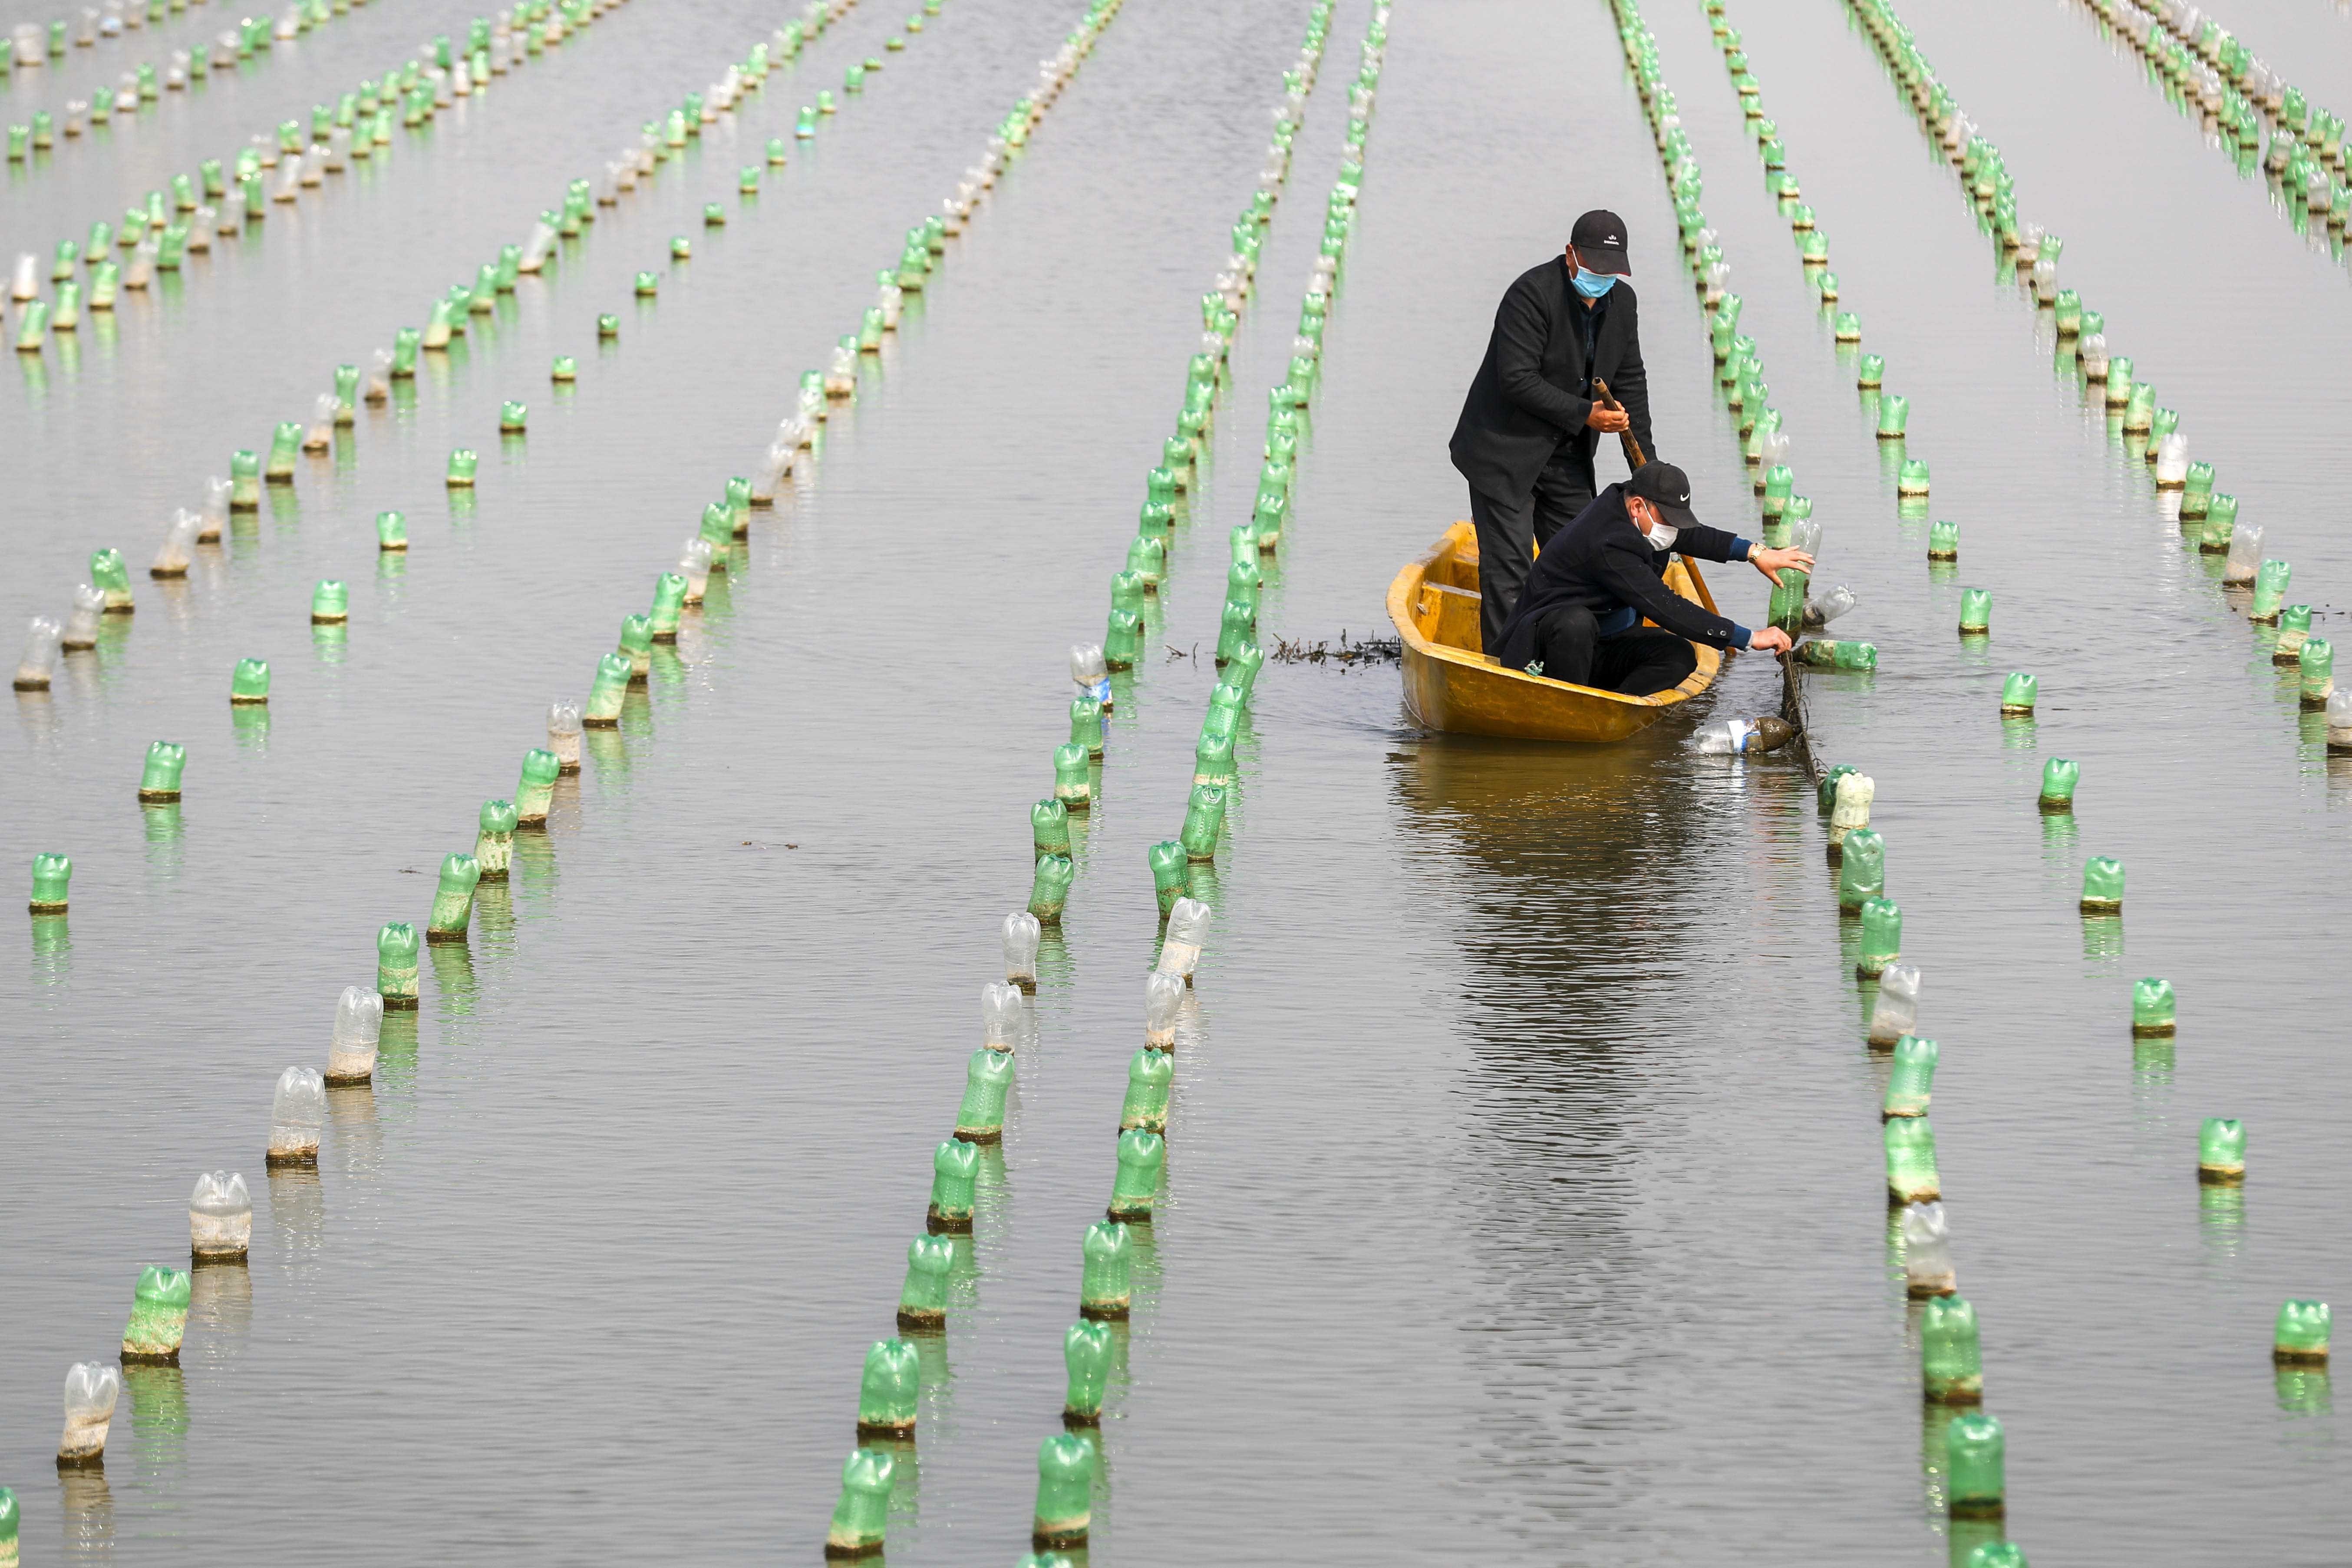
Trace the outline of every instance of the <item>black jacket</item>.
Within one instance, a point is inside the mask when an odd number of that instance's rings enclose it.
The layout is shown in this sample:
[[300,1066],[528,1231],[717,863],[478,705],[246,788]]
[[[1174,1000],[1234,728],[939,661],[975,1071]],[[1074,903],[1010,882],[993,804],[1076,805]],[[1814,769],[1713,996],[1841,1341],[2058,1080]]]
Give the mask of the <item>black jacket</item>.
[[1601,618],[1624,607],[1691,641],[1723,648],[1745,645],[1745,628],[1672,592],[1661,579],[1671,553],[1715,563],[1746,558],[1746,542],[1722,531],[1697,524],[1681,531],[1671,551],[1654,550],[1625,511],[1622,484],[1612,484],[1541,550],[1500,640],[1497,661],[1507,668],[1524,668],[1535,654],[1534,624],[1549,611],[1565,605],[1583,606]]
[[[1576,441],[1589,462],[1601,434],[1586,426],[1592,401],[1581,393],[1588,371],[1581,327],[1571,312],[1582,313],[1564,255],[1530,269],[1514,281],[1498,308],[1486,353],[1469,388],[1450,447],[1453,461],[1475,490],[1507,503],[1518,504],[1532,493],[1538,475],[1565,438]],[[1611,289],[1591,365],[1623,407],[1645,454],[1655,459],[1644,372],[1640,351],[1637,302],[1631,282],[1621,280]]]

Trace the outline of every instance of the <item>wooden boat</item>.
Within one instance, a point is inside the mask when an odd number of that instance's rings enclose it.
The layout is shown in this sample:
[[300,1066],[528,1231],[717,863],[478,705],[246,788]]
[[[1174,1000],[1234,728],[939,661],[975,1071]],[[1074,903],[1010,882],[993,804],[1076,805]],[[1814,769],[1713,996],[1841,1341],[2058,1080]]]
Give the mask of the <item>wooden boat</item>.
[[[1707,689],[1719,672],[1722,656],[1715,647],[1694,644],[1697,668],[1678,687],[1664,692],[1634,697],[1507,669],[1481,652],[1477,545],[1472,523],[1457,521],[1422,558],[1406,565],[1391,583],[1387,605],[1401,639],[1405,695],[1410,710],[1422,724],[1439,731],[1536,740],[1599,742],[1622,741]],[[1671,561],[1664,579],[1669,589],[1714,613],[1717,606],[1701,575],[1678,555]]]

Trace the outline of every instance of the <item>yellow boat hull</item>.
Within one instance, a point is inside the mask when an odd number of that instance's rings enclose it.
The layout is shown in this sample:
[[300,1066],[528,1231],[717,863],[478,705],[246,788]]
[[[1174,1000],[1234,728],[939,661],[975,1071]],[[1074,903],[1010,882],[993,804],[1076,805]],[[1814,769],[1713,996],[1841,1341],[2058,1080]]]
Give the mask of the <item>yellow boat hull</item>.
[[[1697,668],[1679,686],[1660,693],[1634,696],[1571,684],[1503,668],[1480,651],[1478,561],[1475,532],[1469,521],[1456,521],[1424,556],[1402,568],[1391,585],[1387,605],[1402,643],[1404,688],[1408,708],[1427,729],[1528,740],[1598,742],[1621,742],[1709,688],[1720,670],[1721,654],[1710,646],[1694,644]],[[1712,612],[1716,604],[1697,571],[1678,556],[1669,565],[1664,579],[1671,590]]]

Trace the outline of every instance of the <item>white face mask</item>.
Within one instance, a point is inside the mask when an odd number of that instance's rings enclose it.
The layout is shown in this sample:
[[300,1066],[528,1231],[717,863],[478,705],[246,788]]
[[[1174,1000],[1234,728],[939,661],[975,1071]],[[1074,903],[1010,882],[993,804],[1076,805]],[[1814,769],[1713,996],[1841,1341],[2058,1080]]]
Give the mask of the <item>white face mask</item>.
[[1645,536],[1654,551],[1670,550],[1678,536],[1678,529],[1665,522],[1652,507],[1648,511],[1652,520]]

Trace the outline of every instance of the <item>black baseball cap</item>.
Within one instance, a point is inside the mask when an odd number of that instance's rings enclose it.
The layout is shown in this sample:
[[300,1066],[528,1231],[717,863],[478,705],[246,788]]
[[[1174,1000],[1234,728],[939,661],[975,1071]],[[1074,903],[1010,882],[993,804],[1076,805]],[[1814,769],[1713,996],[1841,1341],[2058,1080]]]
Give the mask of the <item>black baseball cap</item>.
[[1623,276],[1631,274],[1625,240],[1626,226],[1618,216],[1604,209],[1595,209],[1580,216],[1572,228],[1570,243],[1575,247],[1583,265],[1592,272]]
[[1623,493],[1643,499],[1655,507],[1667,523],[1678,529],[1697,526],[1697,521],[1689,509],[1690,487],[1685,472],[1676,466],[1653,461],[1634,472],[1624,483]]

